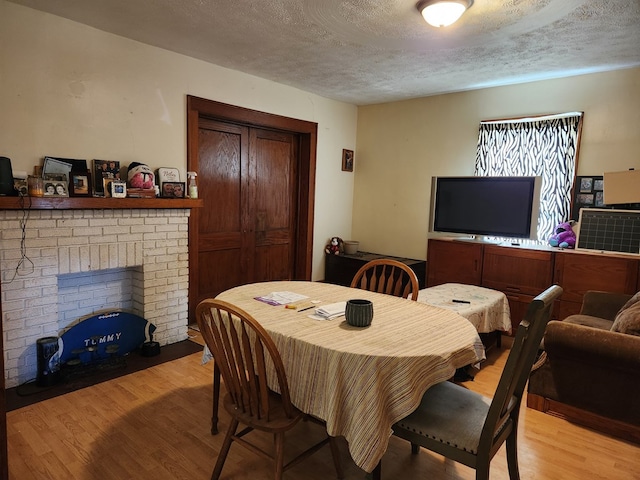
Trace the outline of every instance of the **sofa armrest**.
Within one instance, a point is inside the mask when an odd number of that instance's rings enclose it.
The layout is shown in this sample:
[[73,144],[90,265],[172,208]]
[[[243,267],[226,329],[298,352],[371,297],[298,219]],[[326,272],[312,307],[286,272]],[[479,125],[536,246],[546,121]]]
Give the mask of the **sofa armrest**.
[[633,295],[617,293],[597,291],[587,291],[584,295],[580,314],[585,315],[602,318],[613,321],[617,313],[622,307]]
[[629,335],[560,321],[550,321],[545,332],[545,345],[546,359],[541,367],[531,372],[529,392],[567,404],[582,408],[603,416],[640,426],[640,410],[637,406],[637,400],[640,396],[640,336]]
[[545,341],[545,350],[552,361],[557,358],[572,359],[586,365],[593,364],[601,365],[610,363],[610,368],[629,369],[640,374],[640,336],[630,335],[558,321],[550,321],[547,326],[544,337]]

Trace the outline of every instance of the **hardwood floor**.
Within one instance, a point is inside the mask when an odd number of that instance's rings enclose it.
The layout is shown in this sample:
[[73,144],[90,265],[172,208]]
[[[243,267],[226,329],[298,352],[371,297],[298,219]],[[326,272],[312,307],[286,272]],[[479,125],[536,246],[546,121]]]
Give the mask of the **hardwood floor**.
[[[210,436],[211,386],[212,364],[201,365],[201,355],[198,353],[7,413],[9,469],[11,480],[71,479],[88,480],[142,480],[209,479],[223,435]],[[640,479],[640,446],[611,438],[522,406],[519,438],[519,462],[522,480]],[[409,443],[392,437],[382,464],[383,478],[390,480],[415,478],[457,480],[475,478],[473,470],[423,450],[417,455],[411,455]],[[231,449],[222,478],[240,480],[272,479],[270,463],[236,446]],[[288,479],[322,480],[336,478],[329,449],[325,448],[285,474]],[[490,350],[488,360],[472,382],[464,383],[471,389],[487,395],[492,395],[508,351],[504,348]],[[324,434],[316,424],[303,423],[288,440],[289,453]],[[345,479],[365,479],[365,474],[351,461],[344,438],[339,440]],[[504,447],[492,461],[491,480],[508,479]],[[226,429],[228,418],[221,408],[221,428]],[[271,444],[270,437],[264,436],[265,447]]]

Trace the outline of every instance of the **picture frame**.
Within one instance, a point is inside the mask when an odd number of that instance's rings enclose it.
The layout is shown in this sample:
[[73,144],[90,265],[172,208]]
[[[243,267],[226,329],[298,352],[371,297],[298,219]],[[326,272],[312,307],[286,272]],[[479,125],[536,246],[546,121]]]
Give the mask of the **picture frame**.
[[28,190],[27,179],[22,179],[14,178],[14,188],[19,192],[17,193],[21,196],[27,196],[28,194]]
[[92,188],[91,173],[87,172],[73,172],[70,174],[69,191],[69,195],[73,197],[86,197],[92,195]]
[[580,180],[580,192],[583,193],[591,193],[593,189],[594,179],[593,177],[581,177]]
[[185,182],[163,182],[162,185],[161,196],[164,198],[185,198]]
[[67,175],[60,173],[50,173],[48,174],[43,174],[44,190],[44,197],[69,197],[69,193]]
[[119,181],[115,180],[112,180],[109,185],[110,185],[110,196],[114,198],[126,198],[127,194],[127,189],[126,182]]
[[93,177],[94,181],[93,192],[94,196],[105,197],[110,197],[110,192],[109,185],[113,180],[120,181],[120,161],[93,159]]
[[603,176],[576,176],[574,187],[574,192],[573,197],[571,219],[577,221],[579,220],[579,213],[581,208],[608,208],[604,203],[604,197],[603,193],[604,185]]
[[83,172],[88,170],[86,159],[79,159],[45,156],[43,162],[42,174],[64,174],[68,175],[72,172]]
[[353,172],[354,162],[354,154],[353,150],[343,149],[342,154],[342,171]]

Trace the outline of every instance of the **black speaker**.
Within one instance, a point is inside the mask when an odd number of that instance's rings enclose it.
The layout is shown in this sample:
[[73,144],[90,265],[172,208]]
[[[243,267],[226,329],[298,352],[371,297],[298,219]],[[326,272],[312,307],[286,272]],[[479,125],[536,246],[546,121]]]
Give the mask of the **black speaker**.
[[13,173],[10,159],[6,157],[0,157],[0,196],[18,196],[18,191],[14,187]]
[[37,373],[36,384],[42,387],[54,385],[60,380],[60,363],[58,349],[58,337],[52,337],[38,338],[36,342],[37,366]]

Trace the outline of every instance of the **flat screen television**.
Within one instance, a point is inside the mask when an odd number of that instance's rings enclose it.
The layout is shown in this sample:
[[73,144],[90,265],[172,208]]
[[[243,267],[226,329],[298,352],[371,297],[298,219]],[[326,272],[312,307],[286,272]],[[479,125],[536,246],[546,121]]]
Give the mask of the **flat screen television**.
[[540,199],[541,177],[434,177],[432,188],[431,232],[455,233],[479,236],[536,239]]

